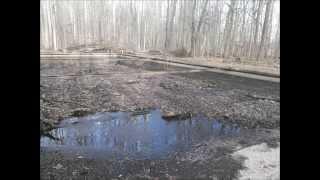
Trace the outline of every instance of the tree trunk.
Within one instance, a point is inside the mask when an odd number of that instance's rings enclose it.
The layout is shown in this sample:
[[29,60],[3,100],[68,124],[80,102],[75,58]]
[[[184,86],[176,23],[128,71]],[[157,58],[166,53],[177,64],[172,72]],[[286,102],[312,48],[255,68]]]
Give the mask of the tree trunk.
[[265,1],[259,1],[258,4],[258,8],[256,13],[257,13],[255,21],[256,21],[255,24],[254,38],[253,47],[253,52],[252,50],[253,54],[251,55],[257,54],[258,38],[259,29],[260,23],[260,19],[262,8],[262,3]]
[[171,5],[172,9],[171,10],[171,16],[170,13],[170,7],[169,0],[168,0],[167,15],[167,19],[166,32],[165,49],[167,49],[167,50],[171,48],[171,44],[173,36],[173,24],[175,15],[176,7],[177,0],[174,0]]
[[256,59],[258,60],[262,57],[260,57],[262,53],[263,48],[265,44],[266,38],[267,27],[269,19],[270,8],[271,6],[272,0],[268,0],[267,4],[266,5],[265,17],[263,26],[262,31],[261,39],[259,48],[258,53]]
[[192,12],[192,16],[191,31],[191,44],[190,53],[189,51],[190,56],[194,56],[195,54],[194,50],[195,52],[195,16],[196,4],[196,0],[193,0]]
[[229,57],[229,52],[231,37],[231,33],[233,28],[234,12],[235,0],[231,0],[231,5],[229,7],[226,23],[225,27],[224,40],[224,44],[223,57],[225,58]]

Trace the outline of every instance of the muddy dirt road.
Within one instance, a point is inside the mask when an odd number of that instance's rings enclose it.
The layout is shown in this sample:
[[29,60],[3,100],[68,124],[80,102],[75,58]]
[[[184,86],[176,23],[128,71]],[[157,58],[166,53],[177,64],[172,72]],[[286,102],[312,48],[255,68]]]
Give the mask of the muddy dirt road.
[[[40,109],[41,119],[58,126],[50,133],[60,139],[65,139],[62,143],[43,138],[41,140],[41,179],[234,179],[241,178],[241,172],[246,169],[246,157],[233,156],[238,150],[264,143],[271,149],[279,147],[280,137],[280,107],[279,83],[217,73],[208,71],[170,65],[136,59],[113,57],[96,58],[84,57],[80,59],[58,59],[42,58],[40,70],[41,74],[41,105]],[[165,121],[162,116],[171,115],[184,117],[187,113],[188,116],[179,120]],[[140,156],[146,153],[150,156]],[[121,113],[126,115],[117,115]]]

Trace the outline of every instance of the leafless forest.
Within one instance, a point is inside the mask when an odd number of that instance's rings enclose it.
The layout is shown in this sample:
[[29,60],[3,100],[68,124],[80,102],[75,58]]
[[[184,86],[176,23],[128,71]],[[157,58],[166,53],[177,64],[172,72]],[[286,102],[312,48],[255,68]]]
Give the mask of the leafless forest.
[[63,179],[109,179],[130,180],[145,179],[149,180],[168,179],[182,180],[186,179],[245,180],[249,179],[272,180],[280,180],[280,0],[40,0],[40,19],[40,49],[40,176],[42,180]]
[[120,1],[106,0],[41,0],[41,49],[59,50],[93,44],[97,44],[106,47],[119,47],[136,51],[143,51],[153,49],[165,51],[183,51],[190,56],[233,57],[244,57],[249,59],[280,58],[280,19],[279,10],[280,4],[278,0],[156,0],[124,0]]

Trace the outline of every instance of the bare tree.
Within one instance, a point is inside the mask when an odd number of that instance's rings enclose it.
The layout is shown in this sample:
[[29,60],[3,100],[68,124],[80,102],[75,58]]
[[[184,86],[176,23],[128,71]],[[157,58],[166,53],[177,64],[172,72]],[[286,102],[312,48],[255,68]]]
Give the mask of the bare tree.
[[262,53],[263,47],[265,43],[267,34],[266,34],[269,22],[268,23],[269,19],[270,9],[272,1],[273,0],[269,0],[266,4],[266,8],[264,21],[262,31],[260,44],[257,56],[257,60],[259,60]]
[[[173,22],[175,15],[177,0],[173,0],[172,4],[170,4],[170,0],[168,0],[167,14],[166,27],[166,33],[165,44],[165,48],[168,49],[171,45],[171,40],[173,37]],[[170,11],[170,5],[172,9],[171,10],[171,14]]]
[[234,9],[236,0],[231,0],[231,4],[229,5],[228,3],[229,8],[226,22],[225,26],[224,35],[224,44],[223,57],[227,57],[229,56],[229,52],[231,37],[231,35],[233,27],[234,11],[235,11]]

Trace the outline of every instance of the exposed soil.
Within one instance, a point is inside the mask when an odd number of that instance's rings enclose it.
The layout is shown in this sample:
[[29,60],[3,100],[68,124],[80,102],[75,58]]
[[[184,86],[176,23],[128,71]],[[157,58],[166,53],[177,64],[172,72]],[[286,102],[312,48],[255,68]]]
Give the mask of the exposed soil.
[[279,83],[275,83],[203,71],[195,72],[190,69],[136,60],[113,58],[80,59],[59,61],[41,59],[41,106],[40,110],[41,118],[46,122],[53,124],[68,117],[83,116],[100,112],[121,111],[140,112],[146,109],[157,108],[175,115],[184,114],[192,115],[201,114],[209,118],[214,118],[223,121],[235,123],[244,128],[254,129],[254,134],[243,135],[238,138],[215,140],[213,145],[211,140],[198,145],[188,152],[178,153],[174,158],[159,160],[106,160],[79,158],[73,154],[69,155],[55,151],[42,149],[41,158],[41,179],[155,179],[159,178],[170,179],[233,179],[238,177],[240,169],[244,168],[242,160],[232,158],[232,154],[238,147],[246,147],[256,144],[266,142],[271,147],[275,147],[280,140],[280,108]]

